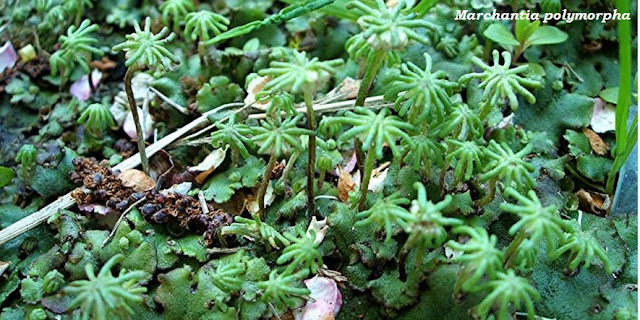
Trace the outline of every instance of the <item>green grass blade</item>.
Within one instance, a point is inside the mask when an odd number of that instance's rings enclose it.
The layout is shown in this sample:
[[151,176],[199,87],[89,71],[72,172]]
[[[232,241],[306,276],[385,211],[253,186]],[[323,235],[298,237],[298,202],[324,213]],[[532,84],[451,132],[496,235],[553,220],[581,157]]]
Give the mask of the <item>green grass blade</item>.
[[[620,79],[618,101],[616,108],[615,130],[616,136],[616,148],[614,164],[611,169],[607,181],[606,190],[613,195],[616,175],[626,160],[630,152],[634,145],[637,140],[637,116],[634,123],[632,132],[636,133],[630,136],[627,131],[628,114],[631,101],[631,86],[632,76],[631,71],[632,67],[631,60],[631,45],[632,41],[631,36],[631,21],[627,20],[618,20],[618,27],[619,58],[620,72]],[[626,0],[616,0],[616,6],[618,11],[622,13],[630,12],[630,1]]]

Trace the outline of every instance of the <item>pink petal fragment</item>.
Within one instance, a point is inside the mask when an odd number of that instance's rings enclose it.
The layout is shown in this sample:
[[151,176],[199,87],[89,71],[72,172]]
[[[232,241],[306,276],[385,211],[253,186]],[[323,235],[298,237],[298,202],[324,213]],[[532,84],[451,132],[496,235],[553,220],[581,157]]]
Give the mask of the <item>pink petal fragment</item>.
[[304,281],[306,286],[310,291],[310,298],[304,308],[296,311],[294,315],[296,320],[323,320],[334,319],[342,305],[342,296],[335,281],[329,278],[317,276]]
[[599,98],[595,98],[593,112],[590,124],[594,132],[599,133],[603,133],[615,130],[615,108],[613,105],[605,103],[606,102]]
[[[351,173],[355,167],[357,163],[357,159],[356,154],[354,151],[351,156],[346,163],[344,167],[340,170],[339,171],[337,167],[332,170],[331,173],[332,174],[339,177],[341,172]],[[345,158],[343,161],[344,164],[344,160],[347,160]]]
[[[126,134],[132,139],[137,139],[137,136],[135,124],[132,113],[128,112],[123,125],[123,129]],[[145,140],[149,139],[153,135],[154,127],[154,122],[150,115],[146,113],[146,117],[144,117],[144,121],[141,125],[144,132],[144,136]],[[141,108],[138,108],[138,114],[142,117],[143,112]]]
[[[91,89],[88,78],[89,79],[88,75],[84,75],[78,80],[73,83],[70,88],[70,91],[72,95],[81,101],[85,101],[90,98],[91,94]],[[98,70],[92,70],[92,80],[95,88],[97,88],[100,82],[102,76],[102,72]]]
[[89,213],[95,213],[103,215],[112,214],[110,213],[115,213],[116,211],[110,208],[103,205],[97,204],[90,204],[86,205],[78,205],[78,207],[81,211]]
[[296,314],[295,320],[334,320],[335,316],[333,310],[333,306],[327,302],[323,300],[317,300],[317,301],[308,305],[304,309],[304,313],[299,316],[299,318]]
[[12,68],[18,60],[18,56],[11,42],[7,41],[0,49],[0,72],[2,72],[8,68]]

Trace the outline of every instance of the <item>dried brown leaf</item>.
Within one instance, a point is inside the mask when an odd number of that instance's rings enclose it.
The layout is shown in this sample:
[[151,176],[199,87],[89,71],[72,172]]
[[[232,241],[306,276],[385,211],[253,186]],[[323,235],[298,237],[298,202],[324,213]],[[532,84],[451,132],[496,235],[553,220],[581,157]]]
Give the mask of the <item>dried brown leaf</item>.
[[150,177],[142,171],[135,169],[130,169],[121,173],[117,176],[120,181],[122,181],[123,186],[131,188],[136,192],[142,192],[147,191],[152,189],[156,187],[156,182]]
[[340,200],[346,203],[348,202],[349,194],[350,191],[354,190],[356,185],[351,174],[345,171],[340,171],[340,175],[338,181],[338,193]]
[[611,205],[611,199],[609,195],[581,189],[575,193],[578,198],[580,208],[585,211],[601,216],[605,216],[607,212]]
[[163,150],[159,150],[157,153],[150,158],[149,167],[149,176],[158,184],[162,185],[169,174],[174,168],[174,163],[171,155],[167,152]]
[[266,108],[269,102],[265,101],[257,104],[255,97],[264,87],[271,80],[271,76],[265,76],[261,77],[257,77],[250,81],[247,87],[247,95],[244,101],[245,104],[250,104],[254,102],[253,107],[263,111],[267,109]]
[[605,155],[609,149],[609,144],[603,141],[603,139],[596,133],[594,131],[584,127],[583,132],[588,139],[592,149],[596,154],[601,155]]
[[206,179],[215,169],[221,165],[224,160],[226,156],[226,148],[220,148],[214,150],[201,161],[197,166],[189,168],[188,171],[191,172],[198,173],[194,180],[199,184],[203,184]]
[[328,269],[327,270],[326,265],[321,268],[318,269],[318,275],[322,276],[323,277],[329,278],[339,283],[342,282],[347,282],[348,278],[344,276],[338,271]]
[[332,100],[337,97],[340,97],[344,99],[355,99],[360,88],[361,80],[356,80],[352,78],[347,77],[337,86],[332,90],[325,95],[324,100]]

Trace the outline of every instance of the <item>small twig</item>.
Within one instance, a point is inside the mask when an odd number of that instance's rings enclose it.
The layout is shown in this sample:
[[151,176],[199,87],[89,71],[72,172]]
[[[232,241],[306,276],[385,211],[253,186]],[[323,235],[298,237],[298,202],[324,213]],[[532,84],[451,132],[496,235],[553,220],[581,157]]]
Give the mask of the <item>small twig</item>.
[[176,143],[169,146],[168,145],[168,149],[172,149],[179,146],[196,146],[206,144],[210,144],[211,142],[211,138],[209,137],[205,137],[199,139],[188,141],[179,141]]
[[574,77],[576,77],[579,82],[583,83],[584,81],[574,70],[567,62],[564,62],[563,65],[568,70],[571,72]]
[[[533,320],[556,320],[556,318],[548,318],[536,315],[535,314]],[[518,316],[528,317],[528,314],[524,312],[516,312],[515,315]]]
[[318,195],[320,196],[316,196],[315,195],[314,200],[324,199],[335,200],[340,200],[337,197],[328,195]]
[[88,81],[90,89],[90,95],[93,96],[96,92],[97,91],[96,87],[93,82],[93,73],[91,69],[88,74]]
[[143,197],[128,207],[120,216],[107,238],[102,242],[101,247],[102,248],[112,239],[116,232],[120,224],[123,220],[126,215],[136,206],[145,200],[147,199]]
[[317,104],[327,104],[333,101],[338,100],[348,95],[350,93],[348,92],[341,92],[343,93],[338,93],[334,95],[330,95],[328,94],[325,96],[321,98],[316,101]]
[[202,190],[199,190],[198,195],[198,197],[203,214],[208,214],[209,212],[208,206]]
[[378,175],[392,163],[389,161],[387,161],[376,168],[372,171],[372,175],[378,176],[376,175]]
[[39,37],[36,30],[34,29],[32,29],[32,33],[34,37],[34,43],[37,50],[47,58],[51,57],[50,56],[50,53],[49,53],[42,48],[40,42]]
[[142,170],[147,174],[149,174],[149,168],[148,159],[143,129],[142,127],[137,105],[132,87],[132,79],[135,73],[144,69],[143,67],[136,66],[127,69],[124,79],[124,86],[127,97],[128,105],[135,125],[138,149],[138,155],[141,162]]
[[236,247],[232,248],[209,248],[205,251],[209,254],[224,254],[235,253],[241,250],[253,250],[252,248],[248,247]]
[[16,222],[4,229],[0,230],[0,245],[5,243],[10,240],[37,226],[59,211],[59,210],[66,209],[76,204],[75,200],[71,197],[71,193],[67,193],[67,194],[59,198],[47,206],[32,214]]
[[274,306],[273,306],[271,302],[269,302],[267,303],[269,307],[274,315],[278,320],[282,320],[280,316],[278,315],[277,311]]
[[221,122],[227,120],[230,116],[238,113],[252,106],[253,103],[246,105],[242,103],[230,103],[218,107],[208,112],[212,114],[216,113],[223,109],[235,106],[244,106],[236,110],[231,114],[226,116],[212,124],[202,129],[197,132],[180,139],[171,145],[182,145],[183,142],[189,140],[202,134],[210,130],[216,126]]
[[149,94],[150,90],[147,90],[143,101],[142,108],[142,114],[141,125],[144,131],[145,130],[146,132],[146,120],[147,116],[149,113],[149,105],[150,99]]
[[579,226],[582,227],[581,222],[582,222],[583,212],[580,210],[578,210],[578,217],[577,221]]
[[[349,109],[353,108],[355,104],[355,100],[346,100],[346,101],[324,104],[315,105],[313,109],[318,113],[335,111],[343,109]],[[375,97],[370,97],[365,100],[365,105],[367,104],[371,105],[368,107],[382,107],[387,106],[393,104],[376,104],[383,101],[383,96],[373,96]],[[262,119],[266,118],[266,113],[262,113],[258,114],[253,114],[248,117],[254,119]],[[297,112],[306,114],[306,107],[295,108]]]
[[180,105],[173,101],[169,98],[153,87],[149,86],[148,88],[156,94],[163,100],[168,104],[173,107],[180,112],[184,114],[189,114],[188,110],[184,107]]

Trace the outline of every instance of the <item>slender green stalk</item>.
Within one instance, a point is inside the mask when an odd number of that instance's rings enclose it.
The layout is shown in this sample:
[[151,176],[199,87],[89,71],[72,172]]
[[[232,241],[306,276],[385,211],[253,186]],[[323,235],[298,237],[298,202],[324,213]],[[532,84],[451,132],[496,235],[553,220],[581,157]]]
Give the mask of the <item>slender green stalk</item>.
[[274,153],[272,154],[267,165],[264,175],[263,181],[261,185],[257,196],[258,198],[259,213],[260,217],[264,218],[266,217],[265,206],[265,196],[266,192],[272,172],[276,162],[277,158]]
[[476,206],[479,207],[489,204],[495,197],[496,191],[497,179],[493,179],[489,180],[489,193],[484,197],[481,199],[477,201]]
[[318,182],[318,189],[321,189],[326,176],[326,171],[324,170],[320,170]]
[[438,3],[438,0],[422,0],[410,11],[417,14],[417,18],[421,18],[425,16],[428,11]]
[[521,231],[516,234],[516,236],[509,245],[506,250],[505,255],[505,264],[504,262],[505,268],[509,268],[510,267],[511,259],[516,251],[519,247],[522,242],[526,239],[526,233]]
[[517,62],[519,58],[523,53],[529,46],[528,46],[521,44],[515,51],[513,58],[514,63],[516,63]]
[[378,71],[382,64],[385,53],[384,51],[376,50],[370,57],[366,62],[367,64],[366,70],[360,86],[355,104],[355,106],[364,106],[364,102],[367,96]]
[[[377,51],[371,55],[372,60],[368,58],[365,73],[359,88],[356,101],[354,106],[364,106],[364,102],[369,92],[378,70],[382,64],[382,60],[385,53],[382,51]],[[375,157],[370,150],[367,154],[364,169],[362,167],[362,157],[363,159],[361,148],[362,143],[356,138],[354,143],[356,151],[357,164],[363,174],[363,182],[360,187],[364,187],[361,192],[361,197],[359,205],[359,210],[362,211],[366,202],[367,189],[370,179],[370,175]],[[368,167],[369,162],[371,162],[370,166]],[[371,151],[374,148],[370,148]]]
[[364,170],[363,165],[364,159],[364,155],[362,149],[362,143],[358,138],[354,139],[354,143],[356,156],[356,163],[357,167],[361,172]]
[[124,81],[125,91],[127,95],[128,100],[130,109],[131,110],[135,125],[138,139],[138,148],[141,160],[142,168],[145,173],[149,174],[149,168],[148,159],[146,153],[146,149],[143,129],[142,128],[136,104],[134,95],[132,89],[132,79],[135,72],[139,70],[139,68],[128,68],[126,73]]
[[473,274],[475,270],[476,269],[465,267],[460,270],[460,272],[458,275],[454,284],[454,292],[453,296],[454,296],[456,300],[459,299],[464,296],[464,291],[462,287],[463,287],[464,281],[465,280],[469,279]]
[[60,78],[59,91],[62,92],[63,92],[67,82],[66,77],[63,76],[64,72],[66,72],[64,67],[61,66],[60,69]]
[[405,166],[406,165],[405,160],[407,159],[405,159],[408,155],[410,151],[410,148],[406,148],[403,152],[399,158],[399,167],[401,168]]
[[[350,20],[355,22],[360,16],[351,10],[346,9],[346,1],[341,1],[335,2],[331,1],[331,3],[317,10],[326,15],[335,17],[341,19],[345,19]],[[299,0],[283,0],[281,1],[290,5],[299,2]]]
[[206,65],[208,65],[208,62],[206,58],[205,57],[205,47],[202,42],[199,42],[198,45],[198,52],[201,62],[205,64]]
[[[316,154],[316,138],[315,134],[309,137],[307,175],[307,200],[308,216],[311,217],[315,213],[314,194],[314,186]],[[304,90],[304,97],[305,103],[307,110],[308,124],[308,128],[315,133],[316,129],[316,124],[315,113],[313,109],[312,94],[308,90]]]
[[[443,165],[439,181],[439,185],[441,186],[443,194],[445,191],[445,181],[446,175],[451,164],[451,160],[449,159],[445,160],[444,167]],[[453,149],[453,145],[450,145],[447,151],[447,155],[451,153]],[[425,166],[428,167],[428,165],[425,161]],[[456,183],[455,178],[453,184],[455,185]]]
[[307,0],[303,1],[283,1],[292,3],[291,5],[284,8],[274,15],[269,16],[262,20],[253,21],[240,26],[235,27],[222,33],[211,39],[206,41],[204,45],[212,45],[220,42],[221,41],[244,35],[265,26],[281,23],[322,8],[334,2],[336,0]]
[[232,163],[233,167],[238,167],[239,163],[240,156],[239,152],[237,148],[231,148]]
[[78,4],[77,3],[75,18],[75,23],[73,23],[77,26],[80,24],[82,16],[82,12],[83,13],[81,8],[83,8],[82,1],[84,0],[80,0]]
[[361,196],[358,208],[359,211],[363,211],[365,208],[366,200],[368,191],[368,187],[370,180],[375,160],[374,146],[372,146],[367,153],[364,167],[364,171],[362,173],[362,182],[360,187],[361,189]]
[[300,155],[300,151],[296,150],[290,157],[284,169],[281,177],[280,180],[283,184],[285,184],[289,174],[295,163]]
[[[616,132],[627,133],[627,122],[628,108],[630,103],[631,89],[631,26],[630,21],[620,20],[618,24],[619,56],[620,66],[620,82],[618,100],[616,111]],[[630,2],[625,0],[616,0],[617,9],[621,12],[630,12]],[[619,137],[618,145],[621,147],[616,153],[620,155],[626,146],[626,136],[622,133]]]
[[[446,189],[445,187],[445,183],[446,175],[448,171],[448,169],[451,164],[451,160],[445,160],[444,166],[442,168],[439,180],[439,184],[442,189],[442,193],[444,194]],[[453,185],[455,186],[455,178],[454,181]],[[425,165],[426,166],[427,166],[426,162]]]
[[582,183],[591,188],[600,192],[601,192],[605,193],[606,191],[602,186],[593,183],[589,181],[585,178],[568,164],[565,164],[564,167],[565,169],[572,177],[577,179]]
[[[608,176],[606,187],[607,193],[614,194],[615,183],[617,174],[629,155],[637,141],[637,115],[632,125],[632,129],[629,133],[627,125],[629,108],[631,101],[631,83],[632,77],[631,70],[632,66],[631,59],[631,21],[625,20],[618,20],[618,32],[620,71],[620,79],[618,99],[616,110],[615,128],[616,136],[616,146],[615,159]],[[616,0],[616,7],[620,13],[630,12],[630,1],[626,0]]]

